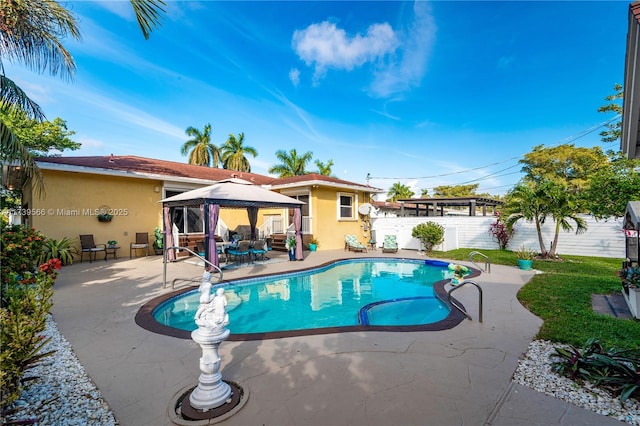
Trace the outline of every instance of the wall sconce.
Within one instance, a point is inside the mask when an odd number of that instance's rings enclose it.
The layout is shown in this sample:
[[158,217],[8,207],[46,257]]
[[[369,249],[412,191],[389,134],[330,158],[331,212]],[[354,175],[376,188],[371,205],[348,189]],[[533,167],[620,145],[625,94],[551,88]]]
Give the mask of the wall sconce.
[[160,188],[159,186],[155,186],[154,188],[154,192],[158,193],[160,192]]

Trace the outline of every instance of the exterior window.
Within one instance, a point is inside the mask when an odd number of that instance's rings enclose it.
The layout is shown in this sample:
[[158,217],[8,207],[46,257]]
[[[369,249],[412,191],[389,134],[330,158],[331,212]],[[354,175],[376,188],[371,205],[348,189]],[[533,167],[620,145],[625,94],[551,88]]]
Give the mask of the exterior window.
[[338,219],[354,219],[355,203],[355,194],[350,194],[338,193]]

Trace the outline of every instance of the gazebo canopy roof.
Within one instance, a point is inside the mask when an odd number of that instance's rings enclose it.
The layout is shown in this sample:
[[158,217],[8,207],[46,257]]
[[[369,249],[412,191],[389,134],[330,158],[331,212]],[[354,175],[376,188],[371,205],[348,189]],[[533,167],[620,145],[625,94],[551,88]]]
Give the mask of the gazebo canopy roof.
[[279,207],[294,208],[306,203],[298,200],[261,187],[244,180],[235,178],[231,178],[216,183],[212,185],[189,191],[161,200],[162,203],[167,206],[176,206],[210,204],[216,204],[222,207],[234,207],[238,208],[247,207],[256,207],[260,208]]
[[640,230],[640,201],[629,201],[626,210],[623,223],[623,228],[629,230]]

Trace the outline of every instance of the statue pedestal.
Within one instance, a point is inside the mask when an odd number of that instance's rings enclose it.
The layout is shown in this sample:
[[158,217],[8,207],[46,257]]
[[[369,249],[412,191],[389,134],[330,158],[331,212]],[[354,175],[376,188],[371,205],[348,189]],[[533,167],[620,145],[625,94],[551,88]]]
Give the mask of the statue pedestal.
[[219,328],[203,327],[201,326],[191,333],[192,339],[201,346],[203,352],[200,361],[200,373],[198,386],[193,391],[189,397],[190,406],[196,409],[206,411],[223,405],[231,397],[231,389],[229,385],[222,380],[222,376],[219,372],[220,362],[220,358],[218,354],[219,345],[229,336],[230,332],[227,328]]

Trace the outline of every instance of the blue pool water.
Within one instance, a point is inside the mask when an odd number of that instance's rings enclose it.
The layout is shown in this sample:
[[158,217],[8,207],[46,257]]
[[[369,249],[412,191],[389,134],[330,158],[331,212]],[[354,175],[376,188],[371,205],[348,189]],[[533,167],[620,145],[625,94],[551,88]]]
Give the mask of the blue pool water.
[[[448,307],[435,297],[433,287],[434,282],[451,277],[445,262],[430,262],[401,259],[358,259],[342,261],[315,270],[237,281],[224,285],[230,322],[228,327],[233,334],[247,334],[361,325],[392,326],[429,324],[443,320],[449,313]],[[199,303],[199,292],[195,289],[163,302],[153,312],[154,318],[161,324],[175,328],[190,331],[196,328],[193,318]]]

